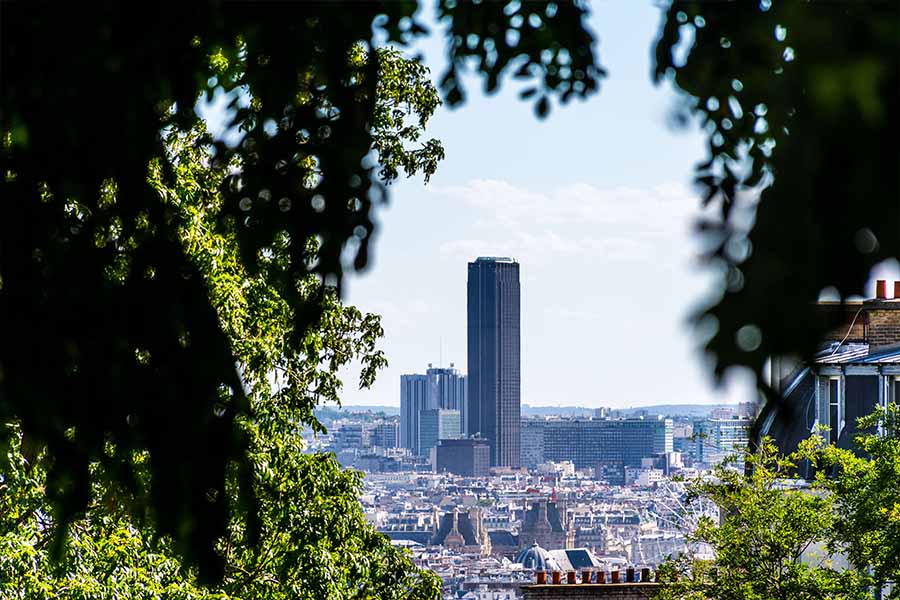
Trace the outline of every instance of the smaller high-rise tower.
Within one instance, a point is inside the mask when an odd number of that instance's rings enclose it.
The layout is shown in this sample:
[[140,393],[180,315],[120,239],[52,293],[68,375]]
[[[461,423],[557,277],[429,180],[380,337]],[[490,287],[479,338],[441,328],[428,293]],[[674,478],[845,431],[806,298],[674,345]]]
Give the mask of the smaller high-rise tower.
[[[460,420],[465,412],[467,391],[466,376],[461,374],[451,363],[451,368],[434,368],[430,363],[425,374],[415,374],[401,375],[401,426],[400,446],[411,450],[413,454],[421,456],[427,454],[428,448],[422,448],[421,439],[430,439],[429,434],[423,438],[421,429],[422,413],[430,410],[455,411]],[[464,425],[460,425],[453,437],[458,437]],[[433,446],[437,441],[432,441],[429,446]]]
[[400,437],[400,447],[410,449],[413,454],[419,455],[419,413],[428,408],[427,401],[427,376],[420,374],[401,375]]

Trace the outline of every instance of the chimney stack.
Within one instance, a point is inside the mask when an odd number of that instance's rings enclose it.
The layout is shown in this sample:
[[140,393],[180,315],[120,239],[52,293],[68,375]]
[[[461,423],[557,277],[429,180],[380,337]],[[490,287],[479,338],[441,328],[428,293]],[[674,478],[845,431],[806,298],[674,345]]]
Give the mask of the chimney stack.
[[876,285],[876,298],[883,300],[887,298],[886,289],[886,280],[877,280]]

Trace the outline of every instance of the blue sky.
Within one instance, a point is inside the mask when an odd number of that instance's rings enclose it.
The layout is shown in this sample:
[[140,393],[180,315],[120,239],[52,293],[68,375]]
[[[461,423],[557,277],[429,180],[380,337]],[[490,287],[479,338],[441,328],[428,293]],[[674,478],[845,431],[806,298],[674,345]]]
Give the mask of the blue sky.
[[[366,311],[382,314],[385,333],[382,346],[390,363],[371,390],[356,390],[357,369],[345,369],[344,404],[399,404],[400,374],[424,371],[429,363],[466,367],[466,263],[481,255],[514,256],[522,265],[522,402],[533,405],[636,406],[647,404],[737,402],[754,398],[748,374],[734,373],[725,389],[714,390],[687,322],[688,315],[713,293],[713,275],[697,266],[698,243],[690,230],[701,209],[690,185],[692,166],[705,156],[698,126],[673,131],[667,118],[679,97],[670,85],[653,86],[650,78],[652,49],[662,14],[650,1],[614,0],[593,2],[590,25],[599,38],[598,55],[609,74],[597,96],[554,109],[547,120],[537,121],[531,103],[517,99],[518,82],[507,81],[498,95],[484,96],[479,80],[470,79],[468,102],[458,109],[440,108],[428,126],[428,135],[443,140],[447,156],[428,185],[418,178],[392,184],[389,207],[379,211],[370,268],[347,279],[345,300]],[[445,67],[444,46],[435,26],[434,35],[410,51],[422,52],[436,82]],[[895,264],[880,270],[878,276],[900,279],[900,271]]]
[[[536,120],[531,103],[517,99],[518,82],[507,82],[498,95],[485,96],[477,79],[470,82],[468,100],[460,109],[440,109],[429,125],[428,134],[443,141],[448,156],[427,186],[415,178],[392,185],[390,206],[380,213],[372,268],[349,281],[347,300],[365,310],[382,313],[385,332],[383,347],[390,362],[371,391],[356,391],[352,378],[346,382],[346,404],[399,404],[399,374],[424,371],[428,363],[466,365],[466,263],[480,255],[510,255],[520,260],[522,281],[522,402],[535,405],[631,406],[664,402],[717,402],[749,399],[750,387],[737,380],[724,395],[714,393],[685,322],[688,314],[709,292],[712,279],[694,266],[697,245],[689,233],[699,206],[689,187],[692,165],[703,157],[703,142],[696,129],[672,131],[666,119],[677,98],[671,87],[651,85],[651,48],[662,15],[650,2],[594,2],[590,24],[599,38],[598,55],[610,74],[597,96],[553,110],[546,121]],[[436,81],[445,66],[442,40],[436,37],[419,46]]]

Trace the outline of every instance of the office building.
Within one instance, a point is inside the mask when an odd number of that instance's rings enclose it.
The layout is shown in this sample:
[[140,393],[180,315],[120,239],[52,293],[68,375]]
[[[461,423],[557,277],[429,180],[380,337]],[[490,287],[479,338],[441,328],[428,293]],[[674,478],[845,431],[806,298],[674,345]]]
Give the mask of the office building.
[[411,450],[415,456],[420,454],[418,446],[419,434],[419,412],[428,408],[427,399],[427,376],[419,374],[401,375],[400,439],[400,446]]
[[594,468],[614,469],[621,472],[621,480],[624,481],[624,467],[641,467],[643,457],[663,455],[673,451],[673,420],[658,417],[642,419],[592,419],[528,420],[523,423],[523,439],[529,440],[521,453],[526,467],[535,468],[539,463],[549,462],[572,461],[577,469]]
[[346,450],[359,450],[370,447],[371,441],[371,431],[364,423],[343,423],[332,432],[332,447],[335,451]]
[[456,410],[437,409],[422,410],[419,415],[419,430],[418,453],[424,456],[430,456],[431,449],[437,446],[439,440],[460,438],[460,412]]
[[398,421],[386,421],[381,423],[376,423],[373,428],[371,436],[372,446],[387,449],[399,447],[400,428]]
[[519,467],[520,459],[520,294],[519,264],[511,258],[481,257],[468,265],[467,300],[468,386],[467,435],[479,435],[491,445],[491,466]]
[[540,464],[544,462],[544,420],[537,420],[529,419],[521,421],[521,446],[520,465],[530,469],[534,469]]
[[438,473],[447,472],[466,477],[485,477],[489,476],[490,458],[490,446],[485,440],[474,438],[464,439],[441,439],[436,449],[436,469]]
[[738,467],[743,464],[742,456],[747,446],[751,420],[747,417],[735,417],[730,418],[708,419],[695,422],[693,428],[696,433],[695,446],[695,461],[710,466],[720,463],[728,456],[736,455],[739,460],[735,463]]
[[[421,411],[440,409],[457,411],[461,417],[465,413],[467,392],[466,375],[461,375],[452,362],[449,368],[434,368],[430,363],[425,374],[410,374],[401,376],[400,446],[411,450],[414,455],[427,455],[428,451],[419,445]],[[462,432],[462,424],[457,435]]]
[[[450,368],[434,368],[430,363],[426,372],[427,384],[427,409],[438,409],[458,410],[462,420],[466,413],[467,379],[465,375],[461,375],[458,369],[454,368],[454,364],[450,363]],[[460,425],[464,433],[465,424]]]

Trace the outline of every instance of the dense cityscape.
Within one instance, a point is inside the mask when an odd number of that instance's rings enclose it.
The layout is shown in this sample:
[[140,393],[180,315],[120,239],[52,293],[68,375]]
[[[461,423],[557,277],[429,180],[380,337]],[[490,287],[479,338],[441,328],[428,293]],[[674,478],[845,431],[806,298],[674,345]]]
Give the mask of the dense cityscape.
[[[716,504],[687,494],[687,482],[711,478],[717,465],[743,472],[743,455],[757,407],[751,403],[711,405],[663,404],[625,409],[569,406],[535,407],[521,404],[519,263],[510,258],[482,257],[468,264],[468,371],[429,363],[423,372],[401,375],[399,406],[321,408],[317,413],[329,433],[309,439],[310,450],[334,452],[341,464],[365,473],[362,503],[368,522],[413,556],[416,564],[440,575],[444,597],[462,600],[513,600],[535,592],[534,583],[617,582],[633,584],[638,598],[662,565],[678,556],[713,560],[713,548],[689,539],[700,518],[720,519]],[[851,449],[855,419],[900,397],[898,304],[900,282],[895,284],[894,298],[887,298],[887,283],[879,280],[875,298],[861,302],[854,314],[824,300],[821,311],[844,310],[846,319],[816,356],[816,368],[783,357],[771,361],[769,377],[774,388],[803,413],[786,427],[775,412],[762,419],[761,435],[770,435],[788,452],[820,424],[829,428],[828,442]]]
[[417,564],[441,575],[445,596],[469,600],[511,600],[522,596],[522,586],[534,583],[535,573],[622,569],[623,582],[630,568],[656,568],[668,558],[688,550],[685,535],[699,516],[717,514],[714,506],[685,500],[684,484],[746,447],[752,405],[676,405],[629,409],[594,408],[538,409],[520,405],[520,301],[519,264],[511,258],[483,257],[468,264],[468,373],[464,373],[451,362],[448,366],[428,364],[423,373],[402,374],[400,406],[318,411],[330,433],[310,440],[310,449],[333,451],[343,465],[365,472],[365,493],[360,499],[369,521],[395,544],[411,550]]

